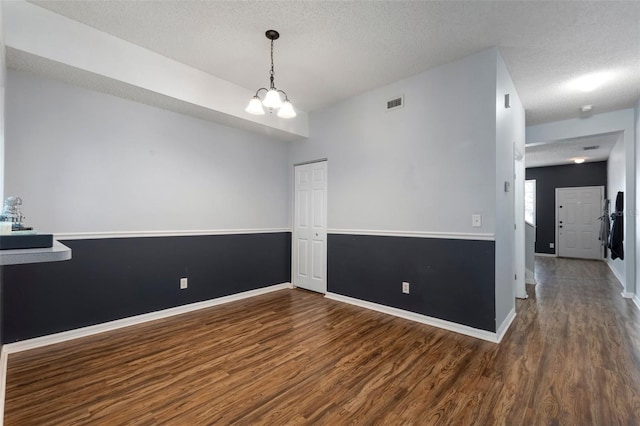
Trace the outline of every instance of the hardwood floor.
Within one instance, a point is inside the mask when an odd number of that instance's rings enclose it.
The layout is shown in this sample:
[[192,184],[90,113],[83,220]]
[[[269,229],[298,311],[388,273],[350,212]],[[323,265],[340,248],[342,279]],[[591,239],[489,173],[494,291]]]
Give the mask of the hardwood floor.
[[5,425],[133,424],[137,425],[262,424],[397,424],[526,425],[555,424],[588,425],[640,425],[640,314],[631,301],[620,298],[621,288],[604,262],[539,258],[536,267],[537,286],[528,286],[529,299],[517,302],[517,317],[502,343],[498,345],[336,302],[302,290],[285,290],[192,313],[69,342],[15,354],[9,357],[5,417]]

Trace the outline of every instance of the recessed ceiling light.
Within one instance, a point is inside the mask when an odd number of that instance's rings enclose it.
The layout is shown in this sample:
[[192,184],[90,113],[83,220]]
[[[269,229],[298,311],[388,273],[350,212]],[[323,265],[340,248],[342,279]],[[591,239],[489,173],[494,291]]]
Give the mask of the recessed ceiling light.
[[602,86],[607,81],[611,80],[613,73],[609,72],[601,72],[597,73],[593,73],[582,76],[573,80],[569,82],[569,86],[573,89],[578,90],[584,92],[590,92],[595,90]]
[[585,162],[585,159],[583,158],[577,158],[573,160],[575,164],[581,164]]

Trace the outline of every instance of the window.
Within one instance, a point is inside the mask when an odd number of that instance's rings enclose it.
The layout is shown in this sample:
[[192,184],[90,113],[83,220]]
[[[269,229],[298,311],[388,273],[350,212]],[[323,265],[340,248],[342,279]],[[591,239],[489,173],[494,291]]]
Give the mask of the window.
[[536,180],[525,180],[525,200],[524,204],[525,214],[525,221],[531,225],[535,226],[536,199]]

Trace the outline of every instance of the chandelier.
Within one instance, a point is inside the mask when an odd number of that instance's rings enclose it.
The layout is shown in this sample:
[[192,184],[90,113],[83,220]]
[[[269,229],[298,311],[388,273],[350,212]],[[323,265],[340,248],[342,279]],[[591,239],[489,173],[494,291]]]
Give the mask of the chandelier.
[[[274,30],[268,30],[265,34],[268,39],[271,40],[271,58],[270,81],[269,89],[263,87],[257,90],[255,95],[250,101],[245,111],[252,114],[259,115],[264,115],[265,113],[263,106],[269,108],[271,112],[274,109],[278,109],[277,117],[286,118],[292,118],[296,116],[294,109],[285,92],[276,88],[274,81],[275,77],[273,56],[274,50],[274,40],[279,39],[279,33]],[[262,100],[259,96],[261,91],[267,92]],[[285,97],[283,101],[281,94]]]

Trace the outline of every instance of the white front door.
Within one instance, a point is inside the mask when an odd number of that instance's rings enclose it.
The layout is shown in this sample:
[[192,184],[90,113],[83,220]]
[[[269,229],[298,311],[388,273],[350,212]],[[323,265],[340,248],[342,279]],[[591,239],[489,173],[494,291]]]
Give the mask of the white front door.
[[294,191],[295,195],[294,214],[293,256],[293,285],[302,288],[326,294],[327,289],[326,274],[326,244],[327,186],[327,161],[295,166],[295,180]]
[[603,249],[599,237],[600,223],[598,219],[602,214],[602,208],[604,196],[604,187],[594,187],[562,188],[556,189],[556,193],[558,256],[563,257],[594,259],[603,259]]

